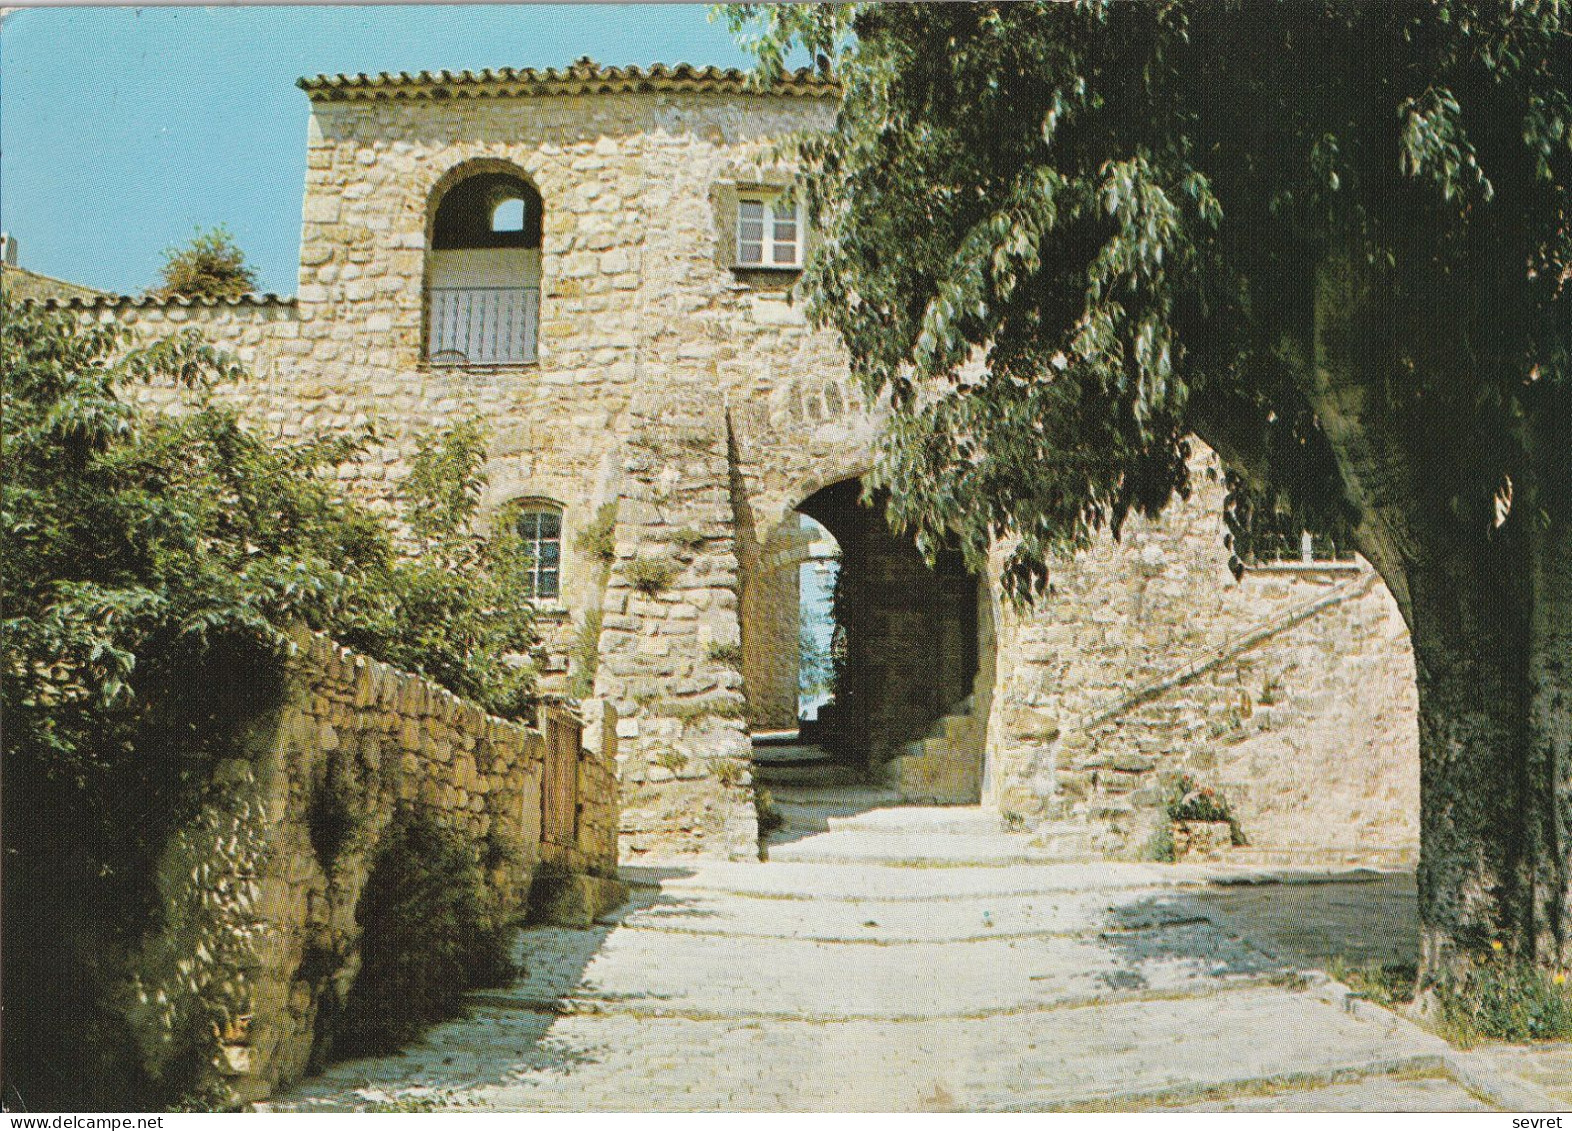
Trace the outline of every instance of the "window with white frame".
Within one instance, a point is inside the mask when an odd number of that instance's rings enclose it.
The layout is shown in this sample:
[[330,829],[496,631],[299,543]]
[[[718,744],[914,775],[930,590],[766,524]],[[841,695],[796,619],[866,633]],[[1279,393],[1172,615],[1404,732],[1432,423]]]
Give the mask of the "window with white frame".
[[786,193],[772,194],[742,194],[738,200],[737,239],[737,262],[740,267],[799,268],[803,265],[803,234],[802,211],[794,198]]
[[562,509],[552,504],[539,501],[522,503],[518,511],[517,528],[530,561],[529,570],[525,584],[526,596],[541,600],[554,600],[560,596]]

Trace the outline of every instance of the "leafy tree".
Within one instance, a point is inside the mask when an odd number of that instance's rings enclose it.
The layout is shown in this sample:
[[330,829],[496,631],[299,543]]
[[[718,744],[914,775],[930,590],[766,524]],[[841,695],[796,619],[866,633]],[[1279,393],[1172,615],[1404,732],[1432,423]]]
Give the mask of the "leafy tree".
[[833,668],[828,647],[822,640],[819,632],[813,624],[803,624],[799,630],[799,695],[804,698],[811,699],[829,692],[832,687]]
[[160,284],[148,290],[149,297],[164,299],[176,297],[191,298],[234,298],[254,292],[259,284],[254,270],[246,264],[243,252],[234,242],[230,232],[221,225],[208,230],[198,229],[186,246],[166,248]]
[[767,78],[798,43],[835,63],[843,94],[834,130],[801,143],[806,195],[825,239],[808,277],[817,317],[842,333],[856,374],[896,410],[881,470],[896,512],[931,547],[951,525],[965,532],[974,558],[995,537],[1019,540],[1008,577],[1018,595],[1042,590],[1049,556],[1186,494],[1190,434],[1207,442],[1232,470],[1229,518],[1236,550],[1248,549],[1252,511],[1262,507],[1335,534],[1375,564],[1411,629],[1419,680],[1423,815],[1419,885],[1425,976],[1456,973],[1497,940],[1522,961],[1566,967],[1572,944],[1572,404],[1572,10],[1561,0],[1428,0],[1394,5],[1345,0],[1075,3],[732,7],[733,29],[749,32]]
[[[323,438],[272,446],[251,433],[209,394],[243,374],[192,332],[132,350],[120,327],[79,323],[65,314],[7,305],[0,309],[6,403],[0,507],[0,582],[6,595],[0,704],[5,718],[4,911],[6,1078],[28,1106],[123,1106],[138,1095],[157,1105],[179,1094],[179,1063],[166,1078],[145,1079],[126,1054],[136,1044],[104,1002],[112,998],[140,937],[162,914],[153,871],[169,837],[211,794],[213,765],[246,752],[238,746],[248,720],[278,701],[292,626],[306,624],[514,717],[530,710],[530,666],[519,658],[536,643],[521,587],[509,589],[515,547],[471,534],[482,450],[473,428],[425,441],[403,493],[429,535],[417,554],[402,554],[386,522],[339,494],[336,469],[359,453],[367,438]],[[190,402],[180,414],[145,413],[127,390],[149,380],[181,388]]]
[[420,552],[393,565],[377,601],[360,603],[331,629],[338,640],[407,670],[419,672],[506,717],[527,716],[534,704],[534,667],[527,661],[539,644],[529,600],[531,559],[513,514],[503,511],[488,531],[476,530],[476,518],[484,486],[485,436],[477,421],[468,420],[419,439],[409,473],[398,487],[404,520]]

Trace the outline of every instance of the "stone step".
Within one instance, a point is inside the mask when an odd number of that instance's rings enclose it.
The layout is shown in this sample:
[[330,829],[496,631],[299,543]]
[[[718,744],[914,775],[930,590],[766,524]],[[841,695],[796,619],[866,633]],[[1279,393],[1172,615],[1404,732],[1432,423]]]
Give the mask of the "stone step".
[[[441,1026],[397,1057],[337,1063],[270,1106],[270,1110],[341,1111],[404,1092],[458,1110],[605,1112],[648,1111],[892,1112],[1096,1106],[1121,1111],[1214,1096],[1278,1099],[1282,1110],[1297,1111],[1298,1089],[1350,1080],[1372,1092],[1363,1108],[1379,1112],[1410,1110],[1407,1091],[1422,1079],[1437,1080],[1444,1045],[1394,1035],[1303,994],[1265,989],[1168,1002],[1147,1001],[957,1020],[816,1022],[765,1022],[742,1026],[729,1019],[633,1018],[612,1014],[557,1017],[477,1010],[470,1019]],[[1481,1106],[1456,1084],[1442,1091],[1441,1110],[1470,1110]]]
[[794,743],[773,744],[765,745],[756,743],[753,747],[752,758],[756,767],[770,767],[786,764],[826,763],[831,761],[830,756],[820,747],[814,744]]
[[1444,1041],[1403,1025],[1370,1023],[1311,992],[1292,993],[1266,989],[1165,1002],[1114,1003],[1101,1008],[1063,1010],[1044,1016],[1029,1048],[1005,1048],[1002,1032],[989,1033],[965,1054],[975,1066],[959,1099],[966,1110],[1030,1111],[1082,1108],[1126,1110],[1157,1103],[1326,1083],[1336,1080],[1441,1072],[1449,1051]]
[[855,768],[832,762],[816,762],[807,764],[783,764],[775,765],[755,763],[754,780],[762,786],[773,789],[779,787],[825,788],[830,789],[857,785],[861,776]]
[[807,808],[819,808],[842,815],[901,805],[901,797],[892,790],[854,782],[847,784],[788,784],[772,791],[772,797],[778,804]]
[[943,718],[940,725],[940,737],[953,744],[966,742],[972,737],[977,721],[971,715],[950,715]]
[[1104,854],[1096,844],[1094,830],[1083,824],[1066,822],[1047,822],[1034,829],[1030,836],[1030,843],[1043,851],[1045,855],[1055,860],[1074,861],[1089,861],[1104,858]]
[[922,806],[898,805],[871,809],[854,815],[831,817],[828,823],[832,831],[868,831],[904,833],[915,838],[958,833],[974,835],[1005,835],[1003,824],[997,812],[977,806]]
[[781,899],[690,887],[677,891],[638,890],[626,906],[605,916],[601,922],[627,929],[657,931],[675,935],[727,935],[739,938],[762,937],[874,945],[1016,937],[1048,934],[1093,936],[1106,932],[1138,931],[1218,919],[1218,914],[1191,894],[1159,888],[1132,888],[1111,892],[984,893],[967,898],[886,900],[856,898]]
[[[647,887],[658,882],[666,892],[682,894],[692,890],[722,891],[763,898],[815,900],[820,899],[910,900],[970,899],[1015,894],[1040,894],[1095,889],[1104,891],[1137,888],[1166,888],[1180,890],[1216,882],[1244,884],[1291,875],[1290,870],[1274,869],[1270,873],[1216,864],[1167,864],[1101,861],[1093,863],[1044,862],[973,868],[903,867],[873,862],[833,865],[773,859],[767,862],[675,859],[622,866],[619,877],[631,885]],[[1311,870],[1306,877],[1324,876]]]
[[[709,1016],[841,1020],[862,1018],[892,1020],[969,1016],[1079,1005],[1133,995],[1212,994],[1239,989],[1285,972],[1277,962],[1206,921],[1189,921],[1147,931],[1100,935],[987,937],[874,946],[808,939],[692,934],[673,947],[670,932],[621,929],[603,937],[590,955],[559,927],[522,931],[516,950],[527,972],[509,987],[472,993],[469,1001],[500,1010],[626,1013],[641,1016]],[[833,968],[833,979],[819,974]]]
[[773,861],[809,861],[823,863],[875,863],[906,867],[939,866],[995,866],[1030,863],[1048,858],[1044,850],[1032,846],[1025,837],[959,832],[938,833],[925,837],[914,837],[906,833],[852,829],[783,842],[771,841],[768,847],[768,858]]

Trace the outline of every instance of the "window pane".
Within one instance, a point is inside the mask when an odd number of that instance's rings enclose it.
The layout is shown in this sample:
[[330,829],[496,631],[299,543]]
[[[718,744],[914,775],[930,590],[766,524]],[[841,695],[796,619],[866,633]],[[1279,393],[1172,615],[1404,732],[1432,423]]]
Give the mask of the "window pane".
[[559,583],[557,570],[541,570],[536,595],[542,598],[556,598],[559,594]]
[[514,232],[523,230],[525,218],[525,202],[519,198],[510,198],[500,202],[493,211],[491,221],[491,230],[495,232]]
[[539,535],[539,522],[540,516],[539,512],[526,511],[519,514],[518,525],[518,530],[521,537],[526,541],[535,541]]
[[794,200],[782,198],[777,200],[772,207],[773,215],[778,222],[786,222],[795,223],[797,215],[797,207]]
[[559,513],[544,510],[540,515],[540,532],[542,538],[555,538],[560,536],[561,522],[561,517]]
[[797,260],[797,250],[795,242],[774,244],[774,262],[778,264],[795,264]]
[[740,227],[739,237],[745,241],[759,241],[763,239],[764,231],[763,221],[743,221]]
[[744,222],[755,221],[762,222],[764,215],[764,204],[760,201],[743,200],[739,204],[739,216]]
[[540,563],[543,567],[557,567],[560,557],[560,542],[555,540],[540,542],[538,558]]
[[761,263],[763,259],[763,250],[762,243],[756,242],[743,242],[739,248],[739,262],[746,264],[751,263]]

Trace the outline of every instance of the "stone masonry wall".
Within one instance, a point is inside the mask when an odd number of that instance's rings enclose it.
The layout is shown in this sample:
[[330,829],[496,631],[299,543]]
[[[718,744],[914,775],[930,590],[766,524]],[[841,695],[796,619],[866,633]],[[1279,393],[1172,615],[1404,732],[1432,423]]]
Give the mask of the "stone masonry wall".
[[749,725],[754,730],[792,730],[798,725],[799,705],[801,605],[801,568],[813,536],[797,524],[787,522],[779,526],[766,545],[757,547],[758,557],[741,562],[744,581],[742,595],[744,670]]
[[[186,875],[207,892],[207,928],[193,935],[190,917],[173,917],[182,933],[149,944],[163,950],[186,938],[189,951],[179,962],[148,964],[155,969],[204,967],[204,997],[229,1002],[228,1018],[214,1030],[222,1041],[215,1071],[239,1100],[256,1100],[302,1076],[315,1063],[319,1014],[343,999],[359,967],[362,939],[355,911],[385,830],[401,805],[422,811],[457,832],[473,848],[495,914],[505,920],[523,916],[534,880],[543,875],[615,876],[617,793],[607,751],[584,752],[579,761],[581,810],[576,843],[558,846],[541,840],[543,742],[539,731],[493,717],[439,687],[338,647],[324,638],[302,634],[284,705],[252,730],[252,756],[220,764],[215,775],[227,800],[192,824],[199,835],[176,837],[165,886]],[[192,850],[208,840],[202,829],[221,845],[227,836],[251,844],[240,865],[224,866],[222,856],[192,865]],[[616,884],[601,884],[601,898],[617,898]],[[159,999],[159,987],[142,987],[143,1001]],[[337,830],[330,841],[322,832],[326,821]]]
[[1001,676],[989,737],[990,776],[998,805],[1032,823],[1073,821],[1094,830],[1094,844],[1105,853],[1136,856],[1145,851],[1173,786],[1183,774],[1224,794],[1240,820],[1251,854],[1258,858],[1393,861],[1415,858],[1419,832],[1417,700],[1408,635],[1390,595],[1367,566],[1252,568],[1237,584],[1226,569],[1216,457],[1202,451],[1193,461],[1196,495],[1155,522],[1132,521],[1121,545],[1108,540],[1054,569],[1052,594],[1027,615],[1003,605],[998,663]]

